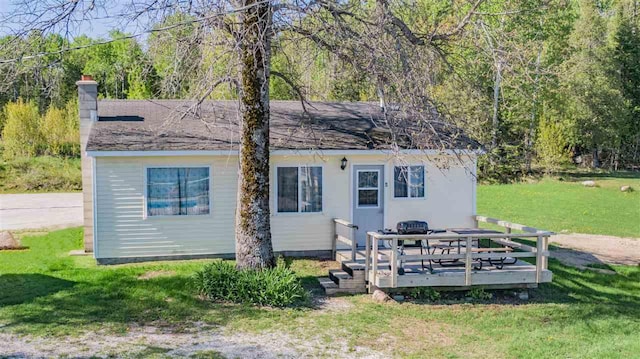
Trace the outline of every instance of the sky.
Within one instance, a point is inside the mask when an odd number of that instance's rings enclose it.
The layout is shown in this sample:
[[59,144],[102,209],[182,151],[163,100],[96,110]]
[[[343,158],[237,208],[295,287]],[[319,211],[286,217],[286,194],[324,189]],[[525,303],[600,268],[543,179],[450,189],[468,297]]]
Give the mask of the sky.
[[[94,38],[100,37],[104,38],[108,37],[108,33],[113,29],[119,29],[129,33],[135,33],[140,32],[140,29],[135,26],[126,26],[123,30],[121,25],[117,23],[112,19],[104,19],[100,20],[83,21],[78,28],[73,29],[72,32],[71,37],[84,34]],[[0,19],[4,18],[14,8],[12,4],[16,2],[16,0],[0,0]],[[14,26],[9,27],[5,24],[0,24],[0,36],[16,33],[16,31],[22,30],[20,27]],[[106,1],[111,5],[108,11],[112,13],[121,12],[122,4],[116,0]],[[40,1],[38,0],[26,0],[29,1]],[[103,14],[100,16],[104,17],[107,14]]]

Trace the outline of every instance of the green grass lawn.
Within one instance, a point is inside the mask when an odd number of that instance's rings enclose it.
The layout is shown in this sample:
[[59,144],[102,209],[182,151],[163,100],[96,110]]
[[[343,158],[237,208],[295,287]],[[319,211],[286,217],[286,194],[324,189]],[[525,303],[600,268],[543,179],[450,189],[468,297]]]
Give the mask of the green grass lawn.
[[[539,182],[501,185],[482,185],[478,187],[477,206],[479,214],[558,232],[565,231],[580,233],[600,234],[640,238],[640,173],[627,173],[613,174],[585,174],[564,176],[563,181],[557,179],[545,178]],[[594,179],[600,187],[592,188],[581,186],[581,180]],[[624,194],[619,188],[624,185],[631,185],[636,191]]]
[[[0,252],[0,331],[20,333],[34,337],[76,335],[88,331],[95,332],[126,333],[128,326],[149,324],[166,326],[178,330],[194,321],[223,326],[225,330],[250,332],[281,331],[297,337],[315,338],[328,345],[335,337],[345,338],[350,347],[365,346],[399,357],[424,357],[425,353],[432,357],[460,358],[479,357],[501,358],[580,357],[616,358],[637,356],[640,351],[640,267],[614,267],[616,275],[606,275],[588,271],[582,272],[550,260],[550,268],[555,274],[554,282],[534,291],[528,304],[502,298],[490,303],[470,303],[460,300],[431,304],[411,303],[375,303],[366,295],[344,298],[352,307],[340,310],[321,310],[311,307],[280,309],[258,308],[239,305],[207,303],[197,298],[189,284],[189,276],[207,261],[179,261],[97,267],[91,257],[68,257],[67,251],[81,247],[81,229],[67,229],[40,236],[25,236],[22,243],[31,249],[24,251]],[[310,289],[317,290],[316,276],[324,276],[333,262],[294,260],[292,266]],[[162,275],[143,280],[138,277],[151,272]]]

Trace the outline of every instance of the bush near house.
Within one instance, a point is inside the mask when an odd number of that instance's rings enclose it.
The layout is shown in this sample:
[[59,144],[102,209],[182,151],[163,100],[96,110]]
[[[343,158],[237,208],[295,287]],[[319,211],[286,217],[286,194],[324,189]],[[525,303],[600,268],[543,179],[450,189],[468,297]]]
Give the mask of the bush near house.
[[289,268],[283,260],[279,259],[276,268],[256,271],[252,270],[238,270],[232,262],[226,261],[215,261],[205,266],[193,275],[193,281],[197,291],[202,295],[213,301],[220,301],[278,307],[284,307],[304,301],[307,297],[307,293],[294,271]]

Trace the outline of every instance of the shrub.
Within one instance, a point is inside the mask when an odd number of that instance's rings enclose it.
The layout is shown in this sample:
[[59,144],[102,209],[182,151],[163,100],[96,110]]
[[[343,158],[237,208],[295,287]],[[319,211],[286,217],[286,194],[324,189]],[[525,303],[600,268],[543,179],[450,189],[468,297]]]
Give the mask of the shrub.
[[481,181],[487,183],[510,183],[521,178],[524,174],[522,166],[522,159],[524,155],[523,150],[520,146],[503,144],[498,147],[493,149],[485,156],[481,156],[478,160],[478,170]]
[[440,292],[439,292],[434,289],[430,287],[416,287],[411,290],[410,295],[413,298],[419,300],[433,301],[437,301],[441,296]]
[[63,151],[66,132],[66,126],[65,111],[51,106],[47,111],[42,119],[41,124],[40,131],[44,140],[46,143],[46,152],[51,155],[60,155]]
[[77,114],[77,106],[74,101],[70,101],[63,110],[50,106],[42,119],[40,126],[40,131],[43,139],[46,144],[46,153],[55,156],[61,155],[70,156],[76,156],[79,152],[79,134]]
[[541,119],[538,130],[538,136],[536,144],[537,162],[544,168],[547,173],[554,172],[570,162],[571,153],[568,149],[569,145],[566,138],[562,124],[548,119]]
[[218,260],[206,265],[192,277],[197,292],[212,301],[229,301],[229,302],[280,307],[291,305],[306,299],[307,293],[303,287],[300,280],[291,269],[287,267],[283,260],[279,259],[276,268],[261,270],[238,270],[232,262]]
[[492,293],[486,291],[482,288],[474,288],[469,291],[469,293],[470,297],[475,300],[485,301],[488,300],[492,299],[493,296]]
[[0,111],[0,139],[2,138],[2,134],[5,122],[6,122],[5,115],[4,111]]
[[79,115],[78,104],[76,100],[69,100],[65,106],[66,126],[67,133],[66,131],[65,141],[69,147],[69,155],[78,157],[80,154],[80,133],[79,129],[80,125]]
[[30,157],[36,156],[43,146],[43,143],[39,129],[40,119],[37,106],[32,102],[25,102],[19,99],[17,102],[7,103],[3,110],[3,115],[5,122],[2,134],[4,145],[3,157],[8,158],[13,158],[21,156]]

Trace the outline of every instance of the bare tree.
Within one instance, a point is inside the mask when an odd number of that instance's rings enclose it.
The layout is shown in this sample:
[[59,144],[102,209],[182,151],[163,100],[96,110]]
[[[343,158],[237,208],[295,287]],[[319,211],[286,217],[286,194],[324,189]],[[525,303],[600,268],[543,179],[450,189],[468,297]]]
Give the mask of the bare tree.
[[[367,76],[376,86],[385,106],[386,128],[380,130],[392,136],[388,148],[400,149],[402,138],[419,139],[412,147],[449,149],[457,139],[458,133],[442,130],[450,127],[439,113],[428,92],[438,68],[447,66],[446,47],[461,34],[484,0],[453,0],[448,13],[431,22],[415,18],[416,2],[378,0],[370,2],[351,2],[320,0],[213,0],[209,1],[131,0],[115,13],[102,1],[18,0],[11,14],[3,20],[14,25],[16,37],[24,36],[33,30],[70,34],[83,22],[98,18],[110,18],[119,26],[139,26],[140,32],[129,36],[139,36],[197,23],[200,30],[190,34],[201,40],[188,42],[208,47],[209,58],[203,50],[200,70],[205,75],[191,93],[200,102],[210,97],[217,86],[224,83],[232,85],[232,94],[239,99],[240,139],[237,213],[236,218],[236,251],[238,267],[257,269],[271,267],[275,264],[271,240],[269,200],[269,84],[271,72],[271,41],[276,36],[283,41],[309,41]],[[177,13],[189,14],[184,20],[161,26],[150,25]],[[295,81],[278,72],[288,85],[297,86]],[[20,59],[41,57],[40,53],[23,55]],[[409,119],[420,126],[408,128],[406,124]],[[305,102],[303,91],[296,87],[296,91]],[[192,56],[193,52],[184,51],[184,56]],[[415,133],[417,127],[425,133]]]

